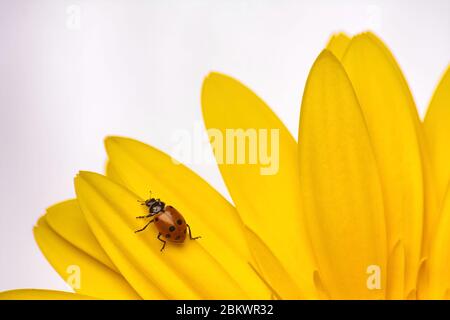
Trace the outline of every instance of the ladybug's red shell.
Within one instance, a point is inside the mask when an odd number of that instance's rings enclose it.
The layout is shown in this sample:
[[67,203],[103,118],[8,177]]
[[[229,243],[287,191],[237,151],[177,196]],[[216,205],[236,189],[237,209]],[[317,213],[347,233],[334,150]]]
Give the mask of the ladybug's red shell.
[[163,239],[167,241],[180,243],[184,242],[186,237],[187,227],[186,222],[182,215],[174,207],[170,206],[166,206],[163,211],[162,211],[155,216],[154,222]]

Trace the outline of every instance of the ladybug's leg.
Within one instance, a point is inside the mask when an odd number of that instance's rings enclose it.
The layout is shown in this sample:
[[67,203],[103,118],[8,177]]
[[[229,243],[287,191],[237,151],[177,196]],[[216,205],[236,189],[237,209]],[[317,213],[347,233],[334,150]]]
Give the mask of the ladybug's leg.
[[149,215],[141,216],[137,216],[136,219],[143,219],[151,217],[151,214],[147,214]]
[[187,224],[186,224],[189,231],[189,234],[190,240],[195,240],[201,238],[201,236],[193,237],[192,238],[191,230],[190,226]]
[[162,235],[163,234],[159,233],[157,239],[162,242],[163,242],[163,245],[161,249],[160,248],[161,253],[164,249],[166,244],[166,241],[160,238]]
[[150,223],[154,222],[154,219],[153,219],[149,221],[144,227],[140,229],[135,231],[135,233],[137,233],[145,230]]

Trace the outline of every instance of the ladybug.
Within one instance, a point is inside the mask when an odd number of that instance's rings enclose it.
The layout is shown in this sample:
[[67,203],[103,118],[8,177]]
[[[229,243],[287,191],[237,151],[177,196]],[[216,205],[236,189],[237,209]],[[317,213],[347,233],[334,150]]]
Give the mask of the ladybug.
[[151,198],[144,201],[140,201],[142,205],[148,206],[149,213],[148,215],[135,217],[138,219],[142,219],[153,218],[142,228],[134,232],[137,233],[145,230],[149,224],[153,222],[159,231],[157,239],[163,243],[162,247],[160,251],[163,251],[167,242],[168,241],[176,243],[181,243],[185,242],[187,230],[189,231],[189,236],[190,240],[195,240],[201,238],[200,236],[196,237],[192,236],[190,227],[186,222],[180,212],[170,205],[167,205],[159,199]]

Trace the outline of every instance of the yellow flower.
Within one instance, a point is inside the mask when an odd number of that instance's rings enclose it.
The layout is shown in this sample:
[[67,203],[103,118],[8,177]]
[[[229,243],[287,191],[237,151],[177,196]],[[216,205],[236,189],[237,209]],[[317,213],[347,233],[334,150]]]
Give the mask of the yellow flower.
[[[228,129],[277,129],[279,133],[279,167],[276,174],[261,175],[261,164],[219,163],[220,171],[234,202],[234,207],[203,180],[185,166],[174,163],[170,157],[151,147],[128,138],[110,137],[104,141],[109,158],[106,176],[82,171],[75,179],[76,198],[50,207],[34,229],[37,244],[56,271],[67,281],[72,266],[81,273],[74,294],[41,290],[18,290],[0,293],[2,299],[42,298],[187,299],[438,299],[450,297],[450,193],[447,189],[450,175],[450,73],[448,68],[434,95],[424,122],[420,121],[407,84],[391,53],[377,37],[369,32],[350,38],[341,34],[332,37],[326,50],[321,53],[311,69],[303,95],[298,142],[263,101],[236,80],[214,72],[205,79],[202,94],[202,107],[206,127],[224,132]],[[135,218],[145,212],[136,200],[147,199],[149,189],[181,211],[201,240],[172,245],[161,254],[156,232],[134,233],[143,223]]]

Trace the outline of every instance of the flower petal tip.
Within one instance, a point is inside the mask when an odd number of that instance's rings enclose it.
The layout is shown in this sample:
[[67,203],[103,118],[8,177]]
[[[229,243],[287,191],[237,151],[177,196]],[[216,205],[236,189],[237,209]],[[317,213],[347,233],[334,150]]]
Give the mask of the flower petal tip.
[[36,222],[36,223],[33,227],[33,233],[35,233],[36,229],[40,228],[44,222],[45,220],[45,215],[41,215],[43,216],[40,216]]
[[233,83],[240,84],[237,80],[230,76],[220,72],[212,71],[204,78],[202,89],[202,97],[203,97],[206,91],[211,89],[211,87],[216,88],[223,85],[229,83],[227,84]]
[[109,157],[112,149],[116,147],[124,144],[128,142],[138,142],[136,140],[124,137],[118,136],[107,136],[104,140],[104,146],[106,151]]
[[108,146],[114,143],[121,143],[123,141],[132,140],[134,140],[129,138],[118,136],[107,136],[106,138],[105,136],[104,143],[105,147],[108,148]]
[[334,60],[338,61],[336,57],[333,53],[333,52],[327,49],[323,49],[321,53],[319,55],[317,59],[317,60],[322,59],[329,58],[336,59]]
[[350,38],[350,37],[346,32],[342,31],[338,31],[338,32],[333,33],[331,37],[343,37]]
[[88,181],[96,177],[102,176],[103,175],[94,172],[88,171],[79,171],[77,175],[75,176],[74,181],[75,191],[77,191],[82,180],[87,181]]
[[337,64],[341,66],[341,62],[339,60],[333,52],[327,49],[324,49],[318,56],[315,61],[311,70],[315,69],[318,66],[324,64],[331,63],[331,65]]
[[95,175],[99,175],[99,174],[94,172],[88,171],[79,171],[77,175],[78,177],[85,178]]
[[230,78],[229,76],[220,72],[214,71],[212,71],[208,73],[204,79],[204,82],[209,81],[220,80],[222,78]]
[[110,143],[114,143],[118,138],[117,136],[106,136],[103,141],[104,141],[105,148],[107,148],[107,147]]
[[351,37],[346,33],[341,31],[339,32],[333,33],[329,38],[329,39],[328,43],[339,42],[343,41],[344,42],[350,41]]

